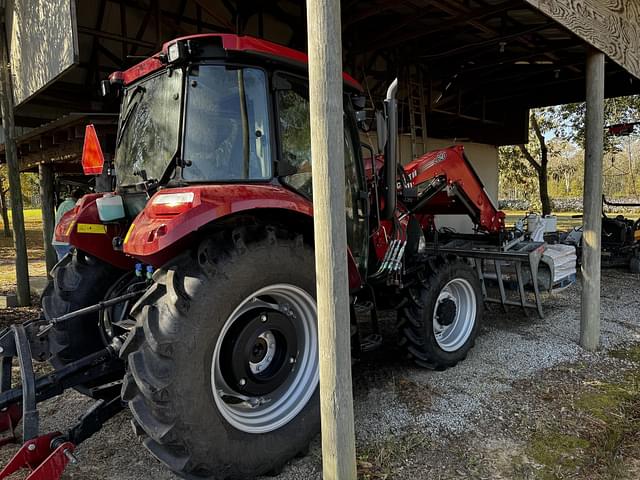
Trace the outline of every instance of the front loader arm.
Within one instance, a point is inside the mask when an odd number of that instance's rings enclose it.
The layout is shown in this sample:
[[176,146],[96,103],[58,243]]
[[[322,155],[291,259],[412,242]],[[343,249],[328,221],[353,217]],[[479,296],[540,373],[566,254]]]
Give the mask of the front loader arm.
[[463,147],[458,145],[428,153],[405,166],[404,169],[411,185],[417,189],[417,198],[409,206],[411,213],[432,215],[439,214],[466,214],[471,218],[478,230],[493,233],[501,232],[505,229],[504,218],[504,213],[498,210],[488,195],[481,180],[465,156]]

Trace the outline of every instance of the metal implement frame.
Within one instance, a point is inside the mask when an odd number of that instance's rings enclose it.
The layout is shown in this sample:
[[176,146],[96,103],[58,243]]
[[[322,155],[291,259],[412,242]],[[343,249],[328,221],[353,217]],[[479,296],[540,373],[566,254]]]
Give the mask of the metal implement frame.
[[[521,307],[524,311],[535,308],[540,318],[544,318],[539,286],[537,281],[539,265],[544,251],[544,242],[517,241],[501,247],[458,237],[443,244],[428,245],[428,252],[436,254],[449,254],[473,260],[481,285],[484,302],[501,304],[505,310],[507,305]],[[502,264],[508,262],[513,263],[515,269],[518,286],[519,301],[512,300],[507,297],[502,271]],[[495,268],[499,297],[493,297],[489,296],[485,280],[484,261],[492,261]],[[527,298],[524,286],[523,263],[529,267],[531,274],[533,291],[535,302],[531,303]]]
[[[118,382],[108,383],[97,388],[105,399],[98,400],[77,423],[64,434],[57,432],[40,435],[37,403],[62,394],[65,390],[103,378],[122,369],[122,363],[118,356],[122,338],[115,337],[111,344],[100,350],[70,363],[48,375],[37,378],[33,366],[33,359],[45,360],[56,352],[50,352],[48,334],[51,327],[90,312],[97,311],[140,295],[142,292],[132,292],[64,315],[49,321],[41,319],[13,325],[0,332],[0,432],[10,432],[6,437],[0,439],[0,446],[18,441],[14,428],[23,419],[22,446],[0,473],[0,480],[4,479],[21,469],[29,470],[26,480],[58,480],[67,464],[76,462],[73,452],[77,445],[99,431],[106,422],[124,408],[120,395]],[[13,357],[19,360],[21,386],[13,388]]]

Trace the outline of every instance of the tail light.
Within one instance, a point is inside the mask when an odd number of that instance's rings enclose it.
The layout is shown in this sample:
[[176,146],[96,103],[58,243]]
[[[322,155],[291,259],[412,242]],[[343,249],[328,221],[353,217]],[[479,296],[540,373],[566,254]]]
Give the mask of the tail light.
[[104,162],[104,157],[95,129],[94,125],[90,124],[86,126],[81,164],[85,175],[98,175],[102,174]]
[[174,216],[185,212],[193,207],[196,199],[194,192],[159,193],[151,200],[149,208],[151,214],[155,216]]

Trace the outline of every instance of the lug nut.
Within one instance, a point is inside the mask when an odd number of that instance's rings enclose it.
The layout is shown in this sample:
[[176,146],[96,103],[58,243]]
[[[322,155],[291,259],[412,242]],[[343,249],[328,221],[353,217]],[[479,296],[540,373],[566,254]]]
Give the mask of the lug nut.
[[267,316],[266,314],[262,314],[260,317],[260,319],[263,323],[267,321]]
[[30,451],[35,451],[36,447],[37,446],[33,443],[31,444],[29,444],[27,448]]
[[246,379],[243,378],[239,380],[239,385],[242,386],[246,385]]
[[296,360],[294,357],[290,357],[289,362],[290,364],[294,364]]

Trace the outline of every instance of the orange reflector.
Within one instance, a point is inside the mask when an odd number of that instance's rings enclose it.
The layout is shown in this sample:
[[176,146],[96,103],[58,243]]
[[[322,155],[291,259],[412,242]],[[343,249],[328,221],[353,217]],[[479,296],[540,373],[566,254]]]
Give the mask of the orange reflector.
[[102,174],[104,161],[104,157],[93,123],[86,126],[82,157],[82,166],[85,175],[98,175]]

